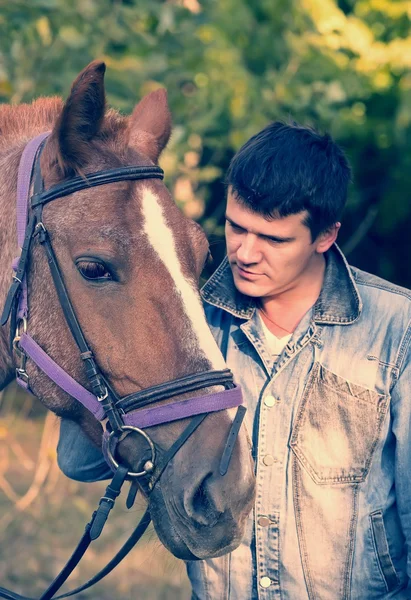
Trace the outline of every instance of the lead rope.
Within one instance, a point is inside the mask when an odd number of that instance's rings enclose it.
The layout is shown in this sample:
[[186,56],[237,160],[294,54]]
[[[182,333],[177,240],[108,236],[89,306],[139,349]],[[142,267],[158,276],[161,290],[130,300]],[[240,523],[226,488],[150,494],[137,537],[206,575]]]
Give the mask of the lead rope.
[[[100,500],[98,508],[93,514],[90,522],[86,525],[84,533],[75,550],[63,569],[43,594],[38,600],[58,600],[69,597],[86,590],[103,579],[107,575],[126,557],[143,535],[151,521],[150,513],[148,507],[137,526],[123,546],[108,564],[92,578],[81,586],[63,595],[55,596],[56,592],[60,589],[84,555],[92,541],[100,536],[110,513],[125,481],[128,473],[128,469],[120,465],[114,474],[113,479],[107,487],[104,495]],[[207,414],[202,414],[194,417],[180,436],[164,454],[156,469],[148,486],[150,493],[158,481],[170,461],[207,416]],[[241,424],[245,411],[240,411],[241,405],[233,422],[221,463],[220,468],[221,474],[223,462],[228,469],[228,464],[231,457],[233,445],[228,443],[233,441],[233,433]],[[0,587],[0,598],[7,600],[37,600],[16,594]],[[134,504],[135,494],[131,501],[130,496],[127,501],[127,506],[130,507]]]
[[[104,496],[100,499],[98,508],[94,512],[90,521],[86,526],[83,535],[71,556],[62,570],[38,600],[57,600],[72,596],[85,590],[98,582],[111,572],[132,549],[141,538],[151,521],[150,513],[148,507],[135,529],[122,547],[109,563],[91,579],[81,586],[65,594],[55,597],[55,595],[69,577],[84,555],[91,543],[100,536],[110,513],[120,492],[128,472],[127,467],[119,466],[110,483],[106,488]],[[0,587],[0,598],[7,600],[37,600],[33,598],[20,595]]]

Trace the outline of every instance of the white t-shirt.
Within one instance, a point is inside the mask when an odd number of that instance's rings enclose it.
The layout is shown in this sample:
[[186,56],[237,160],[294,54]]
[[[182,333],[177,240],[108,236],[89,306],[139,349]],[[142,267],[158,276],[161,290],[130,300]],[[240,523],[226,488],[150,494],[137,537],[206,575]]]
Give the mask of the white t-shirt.
[[259,317],[261,321],[263,330],[266,340],[268,346],[272,353],[274,357],[278,357],[292,336],[292,334],[287,335],[284,337],[279,338],[269,330],[261,316],[259,311]]

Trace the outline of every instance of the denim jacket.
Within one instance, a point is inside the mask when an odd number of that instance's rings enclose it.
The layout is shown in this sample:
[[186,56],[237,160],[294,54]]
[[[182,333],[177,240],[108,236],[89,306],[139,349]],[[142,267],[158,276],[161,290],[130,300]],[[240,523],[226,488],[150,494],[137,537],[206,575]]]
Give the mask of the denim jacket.
[[[221,558],[187,563],[188,572],[193,588],[193,599],[218,600],[402,600],[411,599],[411,554],[407,552],[411,539],[411,379],[410,344],[411,295],[408,291],[348,265],[335,245],[326,255],[327,264],[322,292],[314,307],[305,315],[275,364],[267,346],[253,300],[240,294],[234,286],[230,268],[225,259],[202,290],[208,322],[238,383],[242,386],[247,407],[246,424],[252,438],[257,480],[256,501],[243,542],[237,550]],[[107,477],[110,473],[101,454],[81,433],[77,425],[63,419],[58,452],[59,467],[71,478],[89,481]]]
[[242,386],[248,410],[246,417],[256,464],[257,488],[255,508],[249,520],[246,536],[239,548],[229,555],[205,561],[188,563],[188,573],[193,586],[193,597],[202,600],[374,600],[411,598],[411,554],[407,551],[411,540],[411,380],[410,343],[411,296],[408,291],[348,265],[337,245],[326,254],[327,263],[322,291],[316,303],[300,323],[275,364],[268,350],[253,300],[240,294],[235,288],[227,259],[223,262],[202,290],[208,322],[238,383]]

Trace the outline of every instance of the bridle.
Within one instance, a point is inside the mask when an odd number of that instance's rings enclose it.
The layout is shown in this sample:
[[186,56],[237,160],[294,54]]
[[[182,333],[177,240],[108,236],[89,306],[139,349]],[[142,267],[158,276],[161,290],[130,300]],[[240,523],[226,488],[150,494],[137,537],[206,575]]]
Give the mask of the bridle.
[[[139,483],[148,497],[169,463],[182,446],[211,412],[237,407],[237,412],[230,429],[218,470],[222,476],[227,472],[234,447],[245,413],[240,388],[234,384],[231,371],[227,369],[195,373],[133,393],[123,398],[118,397],[101,372],[80,326],[68,294],[42,215],[44,205],[78,191],[119,181],[149,179],[163,179],[163,170],[156,166],[130,166],[110,169],[70,178],[45,190],[40,165],[40,157],[49,133],[44,133],[31,140],[24,149],[19,167],[17,187],[17,236],[21,254],[13,263],[13,281],[9,290],[0,323],[3,327],[11,319],[11,337],[12,347],[19,357],[19,364],[16,370],[17,383],[30,390],[26,364],[29,358],[58,386],[82,404],[99,420],[107,423],[103,438],[103,453],[114,474],[76,549],[66,565],[39,600],[49,600],[73,595],[90,587],[110,572],[134,546],[141,537],[151,520],[148,508],[129,539],[108,565],[87,583],[69,593],[56,597],[56,593],[67,579],[84,554],[91,542],[99,536],[125,480],[132,480],[126,507],[133,506]],[[60,304],[69,328],[79,350],[91,391],[82,386],[58,365],[36,342],[28,333],[28,316],[27,271],[31,245],[35,237],[44,249]],[[132,433],[142,436],[151,454],[140,471],[134,472],[118,462],[115,455],[116,446],[125,436]],[[157,447],[145,430],[150,427],[189,418],[190,422],[170,448],[165,451]],[[211,386],[224,386],[224,391],[193,397],[158,406],[159,402],[198,391]],[[1,587],[0,597],[12,600],[31,600]],[[28,206],[32,179],[34,192],[30,199],[31,212]]]

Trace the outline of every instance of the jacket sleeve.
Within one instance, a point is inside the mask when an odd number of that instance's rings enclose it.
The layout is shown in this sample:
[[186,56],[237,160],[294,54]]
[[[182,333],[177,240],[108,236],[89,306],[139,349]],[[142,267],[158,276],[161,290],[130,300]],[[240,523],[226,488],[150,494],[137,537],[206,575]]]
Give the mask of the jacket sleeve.
[[407,572],[409,580],[409,584],[407,589],[411,590],[411,351],[410,347],[411,337],[411,327],[409,327],[399,353],[400,365],[397,378],[391,392],[392,430],[396,439],[395,454],[395,484],[397,507],[402,529],[405,539],[405,547],[407,554]]
[[111,478],[113,474],[105,460],[101,450],[94,445],[87,437],[77,423],[63,418],[60,425],[60,436],[57,448],[57,461],[60,468],[65,475],[70,478],[78,481],[89,482]]

